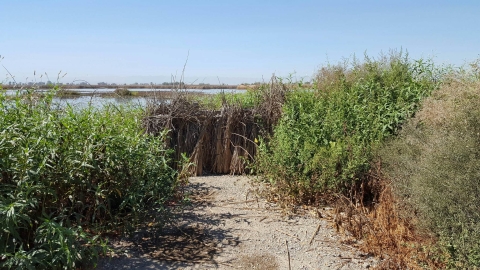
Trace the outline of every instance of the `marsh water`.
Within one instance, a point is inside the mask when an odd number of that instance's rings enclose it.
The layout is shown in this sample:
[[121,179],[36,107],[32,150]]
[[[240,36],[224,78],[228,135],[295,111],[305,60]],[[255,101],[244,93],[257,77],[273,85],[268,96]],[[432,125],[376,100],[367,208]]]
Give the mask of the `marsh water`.
[[[211,94],[218,94],[223,92],[226,93],[242,93],[246,91],[247,90],[229,89],[186,89],[180,91],[185,91],[190,93]],[[116,90],[114,89],[101,88],[99,89],[65,89],[85,94],[93,94],[112,93]],[[159,90],[147,88],[145,89],[128,89],[129,91],[134,92],[143,92],[158,91],[167,92],[171,90],[166,89],[161,89]]]
[[[60,106],[65,106],[69,105],[73,107],[85,108],[91,104],[95,107],[102,107],[106,104],[125,105],[131,105],[145,107],[149,100],[153,100],[153,97],[137,97],[133,96],[117,97],[101,97],[100,94],[113,93],[116,89],[65,89],[67,90],[74,91],[82,94],[78,96],[58,97],[54,97],[54,103]],[[244,93],[246,90],[228,89],[187,89],[185,90],[181,90],[193,94],[218,94],[223,92],[226,93]],[[133,92],[143,92],[152,91],[152,89],[127,89]],[[14,95],[20,90],[6,90],[6,95]],[[161,91],[170,91],[168,90],[158,90]],[[38,90],[40,92],[47,90]]]

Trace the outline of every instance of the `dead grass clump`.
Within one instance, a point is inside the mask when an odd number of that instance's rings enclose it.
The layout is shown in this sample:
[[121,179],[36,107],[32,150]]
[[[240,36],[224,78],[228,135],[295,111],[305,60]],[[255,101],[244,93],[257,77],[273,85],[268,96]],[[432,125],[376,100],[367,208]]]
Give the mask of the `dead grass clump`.
[[442,253],[433,245],[437,242],[434,236],[417,228],[415,217],[405,218],[404,212],[408,211],[404,205],[393,192],[391,183],[380,176],[380,163],[378,163],[376,173],[370,172],[369,178],[357,187],[357,192],[354,200],[342,196],[337,202],[335,213],[335,222],[337,230],[345,230],[357,239],[361,239],[360,246],[362,251],[379,257],[383,260],[375,269],[426,269],[437,269],[445,267],[440,260]]
[[144,125],[148,133],[159,134],[166,129],[170,131],[166,142],[167,147],[175,150],[174,160],[183,160],[182,154],[186,155],[188,161],[194,164],[191,171],[192,175],[201,175],[205,172],[223,174],[242,174],[248,172],[247,164],[253,160],[257,150],[257,145],[255,141],[260,136],[271,134],[273,127],[281,116],[282,105],[285,99],[285,95],[289,88],[273,77],[270,83],[265,85],[256,93],[258,100],[254,108],[242,108],[240,103],[228,102],[223,95],[221,108],[210,109],[202,106],[197,102],[189,98],[187,94],[180,92],[169,102],[162,102],[151,105],[144,120]]
[[175,160],[181,160],[184,152],[191,163],[195,164],[191,172],[194,175],[202,175],[204,171],[211,173],[245,173],[245,160],[254,155],[256,146],[253,140],[258,134],[259,129],[254,121],[252,112],[233,106],[225,106],[220,110],[202,110],[199,105],[181,97],[173,100],[171,104],[164,104],[160,106],[146,119],[147,131],[153,133],[157,133],[166,129],[171,131],[165,144],[175,150]]

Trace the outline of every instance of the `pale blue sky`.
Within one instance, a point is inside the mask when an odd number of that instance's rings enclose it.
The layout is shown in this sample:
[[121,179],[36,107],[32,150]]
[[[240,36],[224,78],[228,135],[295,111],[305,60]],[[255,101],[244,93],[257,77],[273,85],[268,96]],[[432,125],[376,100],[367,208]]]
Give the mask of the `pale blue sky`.
[[61,82],[70,82],[76,79],[85,79],[92,83],[100,81],[123,83],[169,81],[170,74],[180,74],[189,52],[186,76],[188,81],[232,83],[249,82],[270,77],[272,73],[282,76],[295,72],[297,77],[311,76],[318,67],[327,62],[335,63],[354,54],[361,57],[365,51],[371,56],[376,56],[382,51],[403,48],[414,58],[435,56],[435,62],[459,65],[477,59],[480,53],[480,1],[444,1],[440,0],[394,1],[381,0],[343,1],[255,1],[251,0],[235,1],[183,1],[179,0],[159,1],[78,1],[74,0],[52,1],[0,0],[0,54],[5,58],[0,62],[22,82],[28,76],[32,79],[34,69],[37,74],[47,72],[52,80],[60,70],[69,74]]

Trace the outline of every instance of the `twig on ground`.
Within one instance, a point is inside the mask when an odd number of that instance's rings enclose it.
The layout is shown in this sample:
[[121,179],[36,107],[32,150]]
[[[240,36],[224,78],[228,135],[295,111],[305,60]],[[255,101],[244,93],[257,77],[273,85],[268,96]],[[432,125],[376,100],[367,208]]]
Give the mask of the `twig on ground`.
[[287,251],[288,261],[289,268],[287,269],[291,270],[291,261],[290,254],[288,246],[288,242],[286,239],[285,242]]
[[313,241],[319,230],[321,226],[321,225],[320,223],[317,227],[316,231],[315,231],[310,240],[309,244],[310,246]]
[[257,201],[254,199],[250,200],[249,200],[237,202],[224,203],[226,204],[219,205],[219,207],[228,205],[239,204],[253,202]]

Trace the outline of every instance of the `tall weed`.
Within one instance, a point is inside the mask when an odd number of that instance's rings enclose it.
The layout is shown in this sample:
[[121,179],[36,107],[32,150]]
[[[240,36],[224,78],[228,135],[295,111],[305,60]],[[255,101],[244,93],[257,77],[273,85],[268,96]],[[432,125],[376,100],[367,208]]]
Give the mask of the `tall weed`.
[[408,207],[403,213],[403,219],[418,220],[416,225],[434,233],[439,239],[441,245],[449,255],[449,268],[471,269],[480,267],[480,190],[479,186],[480,172],[480,83],[478,79],[478,72],[470,73],[461,71],[457,73],[427,100],[415,118],[407,124],[399,136],[380,151],[385,173],[392,179],[395,192]]
[[106,245],[98,236],[107,232],[120,232],[125,228],[132,228],[150,214],[164,211],[164,202],[173,196],[177,172],[168,166],[169,150],[164,149],[162,140],[144,133],[141,127],[142,111],[136,108],[108,105],[100,109],[91,106],[83,109],[70,107],[58,108],[52,102],[55,90],[43,95],[30,94],[9,96],[0,91],[0,255],[0,268],[40,269],[75,268],[92,263]]
[[354,60],[351,64],[329,65],[321,69],[317,75],[314,89],[302,89],[290,92],[283,107],[283,114],[270,142],[261,144],[256,166],[261,173],[272,183],[275,191],[282,199],[312,203],[321,200],[323,194],[348,190],[369,168],[372,152],[385,138],[397,133],[403,121],[414,114],[423,98],[429,95],[435,87],[435,70],[430,62],[421,60],[412,61],[400,53],[393,53],[388,57],[382,57],[376,60],[366,57],[364,63]]

